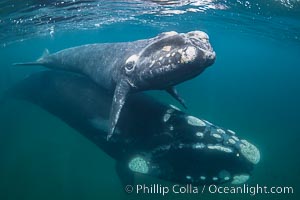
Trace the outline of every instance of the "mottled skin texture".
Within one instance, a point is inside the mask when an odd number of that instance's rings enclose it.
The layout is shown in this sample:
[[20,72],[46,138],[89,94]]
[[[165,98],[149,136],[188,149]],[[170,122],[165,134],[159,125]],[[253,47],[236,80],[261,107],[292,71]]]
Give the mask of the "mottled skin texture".
[[[145,95],[139,94],[132,95],[125,106],[120,118],[115,136],[107,141],[106,137],[108,130],[104,123],[108,121],[111,95],[84,76],[72,73],[53,71],[47,71],[32,75],[18,84],[9,91],[10,95],[36,104],[58,117],[89,139],[117,161],[116,170],[123,184],[132,184],[134,179],[133,173],[129,168],[129,163],[137,156],[147,161],[148,168],[147,175],[178,183],[191,183],[198,185],[211,183],[218,184],[232,181],[233,175],[250,174],[254,165],[241,154],[241,142],[238,138],[234,144],[227,143],[234,135],[226,129],[222,134],[217,131],[221,128],[202,120],[205,125],[201,126],[188,122],[187,118],[196,119],[183,112],[159,102]],[[232,150],[231,153],[207,148],[210,145],[221,145]],[[220,172],[225,170],[230,174],[229,179],[220,178],[216,181],[211,178],[220,176]],[[217,132],[222,138],[213,137]],[[201,180],[200,176],[205,176],[206,180]],[[205,148],[196,148],[203,144]],[[204,133],[200,138],[199,132]]]
[[210,44],[206,33],[199,31],[194,31],[186,33],[166,32],[153,38],[131,42],[118,43],[90,44],[66,49],[50,55],[46,55],[32,63],[18,63],[24,65],[32,64],[45,66],[49,68],[60,69],[85,74],[100,86],[110,92],[114,93],[113,101],[110,114],[110,130],[108,136],[110,137],[113,133],[119,117],[119,115],[129,93],[132,93],[147,90],[165,90],[169,93],[185,107],[184,101],[179,96],[173,86],[177,84],[190,79],[200,74],[207,67],[213,64],[215,59],[215,53]]

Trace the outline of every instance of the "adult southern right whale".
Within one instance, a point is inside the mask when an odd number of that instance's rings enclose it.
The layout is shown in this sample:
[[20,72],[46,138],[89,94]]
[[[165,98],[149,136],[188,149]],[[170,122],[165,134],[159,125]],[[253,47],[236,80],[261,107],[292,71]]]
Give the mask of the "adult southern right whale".
[[184,101],[179,96],[173,85],[177,84],[192,78],[200,74],[207,67],[213,64],[215,60],[215,53],[210,45],[208,35],[201,31],[194,31],[186,33],[178,33],[173,31],[171,32],[164,32],[153,38],[135,41],[131,42],[91,44],[66,49],[53,54],[48,54],[43,56],[35,62],[27,63],[16,63],[16,65],[42,65],[49,68],[60,69],[85,74],[102,87],[114,93],[113,101],[110,113],[110,129],[108,137],[112,136],[122,108],[129,93],[147,90],[165,90],[169,93],[185,107]]
[[[97,85],[87,77],[73,73],[50,70],[37,73],[31,75],[8,90],[5,97],[13,97],[30,102],[39,106],[60,119],[95,144],[102,150],[116,160],[116,170],[124,186],[128,184],[134,185],[134,174],[142,174],[177,183],[198,185],[209,184],[220,184],[224,183],[241,184],[248,180],[253,170],[260,160],[260,152],[253,144],[241,138],[232,131],[215,125],[207,121],[188,114],[171,105],[166,105],[144,94],[135,94],[130,96],[121,114],[114,136],[110,140],[106,140],[108,129],[109,110],[112,96],[105,90]],[[51,137],[50,135],[44,137]]]

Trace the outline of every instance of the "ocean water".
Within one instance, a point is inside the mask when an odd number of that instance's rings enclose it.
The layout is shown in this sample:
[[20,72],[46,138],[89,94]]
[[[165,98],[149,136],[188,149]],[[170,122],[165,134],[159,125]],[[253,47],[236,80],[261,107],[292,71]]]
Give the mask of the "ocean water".
[[[46,47],[51,52],[78,45],[92,43],[131,41],[153,37],[164,31],[188,32],[194,30],[201,30],[207,32],[217,56],[216,62],[201,75],[176,87],[188,106],[188,113],[208,120],[216,124],[236,131],[241,138],[246,138],[258,147],[261,153],[261,161],[255,168],[248,184],[266,186],[286,186],[293,187],[293,194],[262,194],[258,195],[240,194],[172,194],[164,196],[158,194],[130,195],[126,194],[114,170],[114,160],[83,136],[54,116],[42,109],[30,103],[16,100],[1,102],[0,109],[0,199],[6,200],[15,199],[93,199],[254,199],[299,199],[300,179],[300,152],[299,148],[300,130],[300,2],[296,0],[247,1],[241,0],[217,1],[212,0],[170,1],[121,1],[61,1],[39,0],[24,1],[2,0],[0,4],[0,89],[1,93],[19,81],[33,73],[45,69],[41,66],[15,67],[11,63],[25,61],[32,61],[41,56]],[[179,104],[162,91],[148,92],[166,103]],[[146,176],[137,175],[138,181],[146,183],[171,184],[167,182]]]

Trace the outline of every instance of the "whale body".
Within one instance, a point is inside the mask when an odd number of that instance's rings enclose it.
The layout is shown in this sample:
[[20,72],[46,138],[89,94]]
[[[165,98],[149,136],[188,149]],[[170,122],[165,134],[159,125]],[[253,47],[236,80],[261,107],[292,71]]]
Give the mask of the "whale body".
[[56,71],[45,71],[34,74],[17,84],[8,91],[8,95],[22,100],[26,100],[41,107],[56,116],[83,135],[109,155],[116,160],[116,170],[123,184],[134,184],[134,174],[139,173],[177,183],[198,185],[230,183],[235,184],[243,183],[249,179],[253,169],[260,159],[260,152],[255,146],[246,140],[240,139],[236,133],[230,130],[219,127],[207,121],[188,114],[171,105],[164,104],[144,94],[131,95],[125,105],[114,135],[110,140],[106,140],[106,136],[109,130],[108,122],[112,95],[97,85],[87,77],[72,73]]
[[127,98],[128,94],[148,90],[165,90],[181,103],[186,108],[184,101],[178,94],[174,87],[177,84],[190,79],[200,74],[206,68],[214,63],[215,59],[215,53],[210,45],[208,35],[201,31],[194,31],[186,33],[178,33],[173,31],[171,32],[164,32],[153,38],[130,42],[114,43],[103,43],[91,44],[65,49],[53,54],[46,53],[39,59],[35,62],[25,63],[16,63],[16,65],[42,65],[49,68],[65,70],[80,73],[86,75],[100,86],[105,89],[114,94],[113,102],[110,113],[110,129],[108,137],[112,136],[122,108]]

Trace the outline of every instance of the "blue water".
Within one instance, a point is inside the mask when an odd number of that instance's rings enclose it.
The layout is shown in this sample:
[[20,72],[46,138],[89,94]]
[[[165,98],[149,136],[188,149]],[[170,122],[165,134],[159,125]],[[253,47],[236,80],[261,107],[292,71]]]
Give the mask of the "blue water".
[[[254,198],[263,199],[299,199],[300,179],[300,152],[298,144],[300,140],[300,58],[300,2],[295,0],[269,1],[214,1],[210,0],[202,1],[76,1],[14,1],[2,0],[0,4],[0,92],[33,73],[45,69],[41,67],[11,67],[12,62],[31,61],[39,57],[46,47],[51,52],[78,45],[90,43],[129,41],[153,37],[164,31],[185,32],[195,30],[201,30],[208,33],[212,45],[217,54],[217,58],[215,64],[198,77],[177,86],[179,92],[186,101],[189,108],[187,112],[208,120],[215,124],[235,130],[241,138],[246,138],[257,146],[261,152],[261,161],[254,171],[249,183],[271,186],[293,186],[294,194],[273,194],[252,196],[244,194],[240,195],[171,195],[164,197],[157,195],[132,196],[125,194],[114,170],[114,160],[81,135],[58,119],[40,108],[26,102],[12,100],[0,105],[0,199],[103,199],[107,198],[118,199],[246,199]],[[158,98],[169,103],[178,104],[164,92],[151,92]],[[138,176],[138,180],[148,183],[168,183],[146,176]]]

